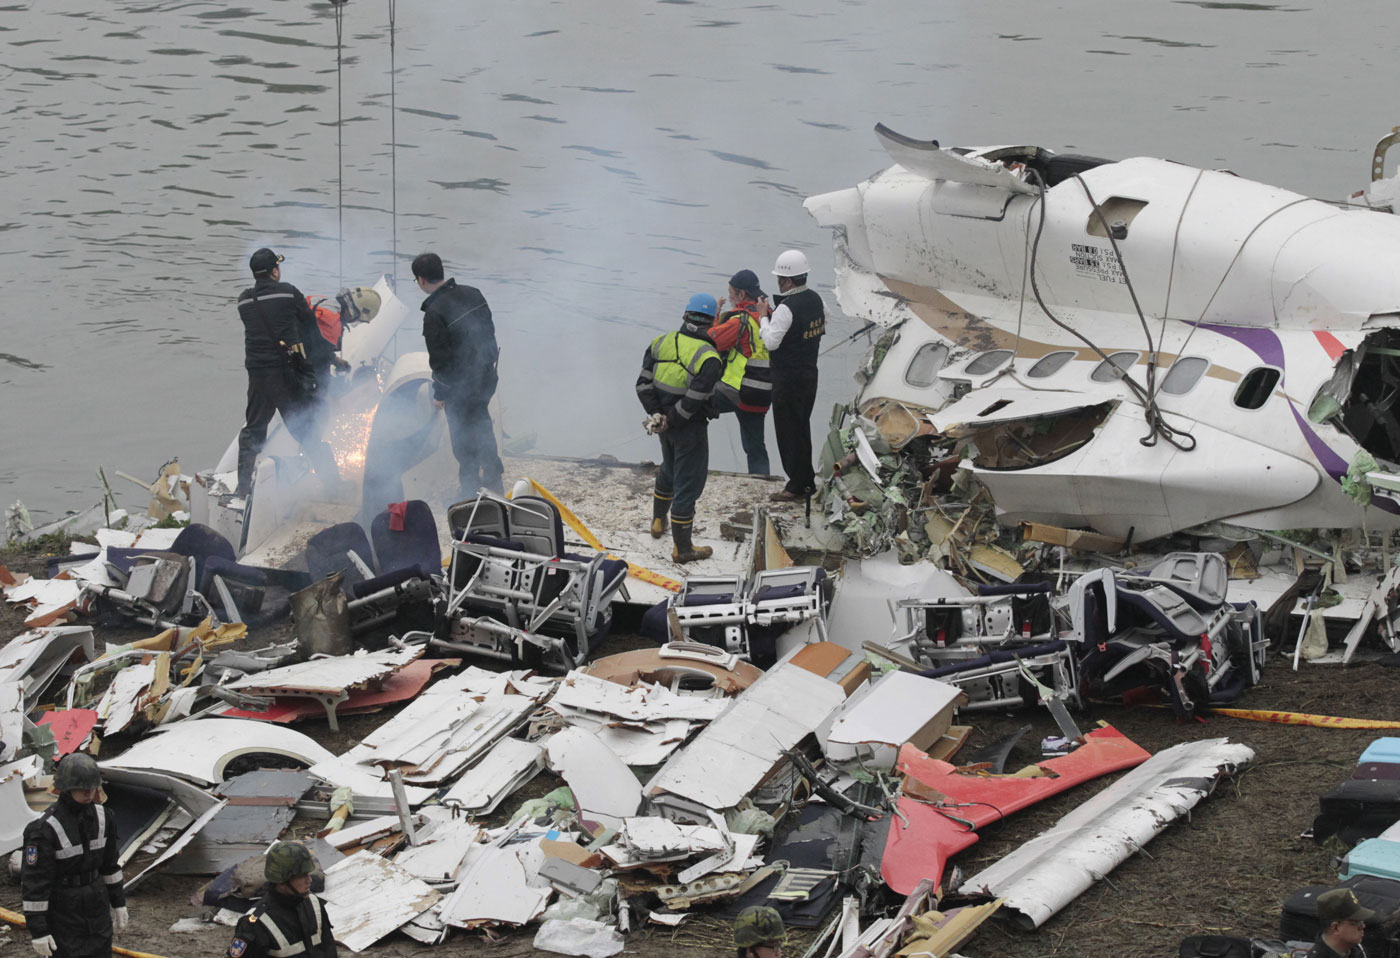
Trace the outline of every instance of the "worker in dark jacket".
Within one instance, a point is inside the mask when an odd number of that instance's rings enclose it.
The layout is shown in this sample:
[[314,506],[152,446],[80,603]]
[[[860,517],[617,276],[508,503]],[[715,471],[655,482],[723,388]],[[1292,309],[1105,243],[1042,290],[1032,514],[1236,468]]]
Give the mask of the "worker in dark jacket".
[[503,466],[498,454],[488,406],[498,383],[497,363],[499,355],[490,308],[477,288],[457,284],[455,279],[446,279],[440,256],[427,251],[414,259],[411,270],[420,289],[427,295],[421,306],[424,316],[423,332],[432,371],[432,394],[435,405],[445,412],[453,452],[459,467],[460,494],[464,498],[474,497],[482,490],[503,494]]
[[[317,867],[314,856],[306,846],[298,842],[278,841],[266,854],[264,873],[268,883],[261,901],[239,920],[227,951],[227,958],[335,958],[337,951],[330,920],[323,902],[311,893],[312,877]],[[374,908],[374,902],[366,901],[363,907]]]
[[114,813],[98,802],[102,778],[96,762],[86,753],[74,753],[60,760],[53,785],[61,797],[39,818],[26,826],[23,833],[24,851],[21,869],[22,905],[34,951],[42,958],[110,958],[113,932],[125,930],[129,921],[119,857],[119,846]]
[[239,295],[238,312],[245,329],[245,365],[248,375],[248,395],[244,426],[239,435],[237,495],[246,496],[251,492],[255,462],[266,440],[267,429],[274,413],[280,412],[287,429],[297,441],[328,493],[337,493],[342,486],[331,447],[321,439],[321,426],[315,405],[317,378],[302,338],[306,329],[316,330],[316,321],[304,296],[294,285],[281,282],[280,264],[284,258],[266,247],[256,251],[248,261],[256,284]]
[[800,250],[787,250],[777,257],[773,271],[779,288],[771,316],[760,317],[761,337],[770,354],[773,419],[780,459],[788,479],[783,489],[770,495],[772,500],[789,501],[808,497],[815,491],[810,419],[817,395],[820,342],[825,330],[824,306],[820,294],[806,286],[809,266],[806,256]]
[[700,293],[689,299],[679,331],[656,336],[644,356],[641,372],[636,382],[636,393],[649,416],[644,425],[648,432],[659,435],[663,459],[655,481],[651,533],[654,539],[663,536],[669,512],[674,546],[673,559],[680,564],[710,557],[712,548],[693,546],[692,535],[695,507],[708,478],[708,420],[716,416],[713,395],[724,369],[724,361],[707,335],[718,310],[715,297]]

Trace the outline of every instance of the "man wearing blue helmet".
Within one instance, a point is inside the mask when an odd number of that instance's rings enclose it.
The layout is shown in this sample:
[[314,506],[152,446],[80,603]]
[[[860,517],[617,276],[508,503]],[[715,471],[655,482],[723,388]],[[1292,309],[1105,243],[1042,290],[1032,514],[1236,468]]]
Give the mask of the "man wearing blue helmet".
[[662,446],[662,463],[655,480],[651,534],[656,539],[664,534],[669,513],[674,546],[672,559],[681,564],[710,557],[712,548],[693,546],[692,535],[695,507],[708,478],[708,421],[715,416],[713,394],[724,369],[724,362],[707,334],[719,309],[715,297],[696,293],[687,303],[680,330],[655,337],[644,356],[641,372],[635,384],[638,397],[648,415],[644,425],[648,432],[658,435]]

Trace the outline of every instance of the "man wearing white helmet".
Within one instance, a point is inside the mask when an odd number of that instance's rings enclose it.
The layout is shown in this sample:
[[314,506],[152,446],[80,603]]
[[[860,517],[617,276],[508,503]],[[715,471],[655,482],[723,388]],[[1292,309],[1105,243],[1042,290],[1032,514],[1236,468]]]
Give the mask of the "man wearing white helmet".
[[784,488],[769,497],[777,501],[790,501],[809,497],[815,489],[810,420],[816,397],[818,378],[817,361],[825,325],[824,305],[819,294],[807,288],[808,260],[800,250],[786,250],[778,256],[772,273],[777,278],[778,292],[774,299],[776,307],[768,317],[760,318],[761,338],[770,355],[773,418],[780,458],[788,480]]

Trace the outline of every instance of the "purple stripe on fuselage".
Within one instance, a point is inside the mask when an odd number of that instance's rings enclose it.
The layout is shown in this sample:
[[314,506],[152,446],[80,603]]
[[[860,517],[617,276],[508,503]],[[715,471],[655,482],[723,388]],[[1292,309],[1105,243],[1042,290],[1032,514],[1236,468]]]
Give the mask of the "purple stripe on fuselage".
[[[1236,327],[1213,324],[1199,324],[1202,328],[1234,340],[1249,348],[1266,364],[1275,366],[1286,374],[1286,368],[1281,341],[1272,330],[1258,327]],[[1290,400],[1286,399],[1291,413],[1311,451],[1329,476],[1339,482],[1349,471],[1348,463],[1321,438]],[[1393,514],[1400,514],[1400,505],[1387,497],[1372,497],[1371,505]]]

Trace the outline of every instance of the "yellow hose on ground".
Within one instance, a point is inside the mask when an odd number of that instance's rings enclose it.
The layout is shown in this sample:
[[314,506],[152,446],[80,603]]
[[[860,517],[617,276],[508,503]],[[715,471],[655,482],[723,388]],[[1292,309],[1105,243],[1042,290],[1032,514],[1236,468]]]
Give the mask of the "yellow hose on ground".
[[[23,915],[0,906],[0,920],[19,927],[25,927],[27,923]],[[112,953],[121,955],[127,958],[165,958],[162,956],[126,949],[113,945]]]
[[1400,727],[1400,721],[1361,719],[1282,711],[1227,708],[1210,708],[1211,714],[1276,724],[1360,730],[1396,729]]

